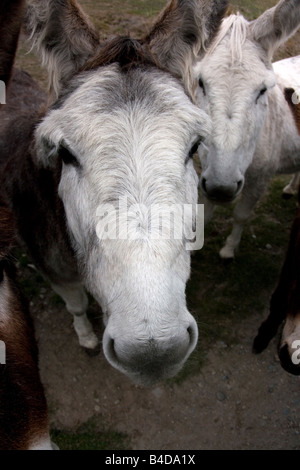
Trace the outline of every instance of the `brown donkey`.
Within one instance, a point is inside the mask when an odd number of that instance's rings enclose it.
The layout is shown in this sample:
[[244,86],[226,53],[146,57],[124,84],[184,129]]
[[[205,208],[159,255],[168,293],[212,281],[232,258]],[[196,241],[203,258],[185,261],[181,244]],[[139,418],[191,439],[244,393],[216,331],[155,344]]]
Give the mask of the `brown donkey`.
[[32,321],[28,311],[27,305],[17,285],[15,268],[9,255],[14,237],[13,217],[10,211],[0,203],[0,347],[0,450],[52,450],[49,434],[47,407],[43,386],[40,379],[38,364],[38,353]]
[[[0,205],[0,450],[7,450],[52,449],[49,433],[46,398],[40,378],[38,364],[38,351],[32,321],[28,311],[27,305],[17,285],[16,272],[10,253],[15,238],[13,215],[1,200]],[[24,9],[24,0],[12,1],[1,0],[0,5],[0,78],[8,87],[10,81],[14,57],[16,50]],[[0,120],[2,126],[5,121],[6,107],[0,109]],[[16,101],[16,113],[20,112],[17,99]],[[0,142],[1,152],[6,150],[2,146],[4,142]]]

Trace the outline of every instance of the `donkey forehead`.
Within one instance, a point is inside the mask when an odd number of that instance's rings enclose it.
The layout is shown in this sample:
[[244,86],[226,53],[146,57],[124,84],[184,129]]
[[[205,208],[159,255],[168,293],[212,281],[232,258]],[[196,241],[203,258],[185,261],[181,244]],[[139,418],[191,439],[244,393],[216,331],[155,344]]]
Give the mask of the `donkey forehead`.
[[195,73],[198,78],[200,75],[203,80],[213,83],[222,83],[230,81],[234,81],[239,82],[245,80],[248,84],[248,90],[252,86],[258,86],[265,82],[266,86],[272,86],[274,83],[274,75],[271,63],[269,61],[267,53],[257,42],[253,40],[251,31],[249,31],[249,24],[244,18],[234,15],[225,20],[215,41],[204,57],[195,67]]
[[225,43],[221,45],[215,50],[211,54],[207,54],[202,61],[195,66],[195,74],[197,78],[201,77],[206,83],[222,83],[234,80],[237,82],[245,80],[248,84],[248,89],[253,84],[254,86],[259,85],[265,81],[267,86],[270,82],[274,82],[274,74],[271,65],[265,63],[257,53],[254,46],[250,41],[244,44],[241,54],[242,54],[238,60],[234,60],[232,53]]
[[[193,104],[178,81],[170,75],[154,68],[144,70],[136,68],[125,73],[120,71],[118,65],[114,65],[83,73],[74,79],[69,88],[48,113],[40,130],[52,135],[54,141],[61,136],[69,133],[72,140],[82,141],[82,137],[97,132],[101,137],[101,131],[110,126],[120,124],[120,132],[129,115],[139,115],[140,131],[152,119],[159,123],[161,128],[167,127],[169,131],[172,130],[175,137],[184,135],[199,134],[206,135],[209,131],[209,121],[207,116]],[[118,129],[114,128],[113,134],[117,133]]]

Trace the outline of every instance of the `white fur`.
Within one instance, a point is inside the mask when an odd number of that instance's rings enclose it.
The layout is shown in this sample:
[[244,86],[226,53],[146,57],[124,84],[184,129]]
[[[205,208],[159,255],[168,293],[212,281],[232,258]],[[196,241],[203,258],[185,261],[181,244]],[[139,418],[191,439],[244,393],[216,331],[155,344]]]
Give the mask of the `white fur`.
[[71,285],[52,285],[53,290],[59,295],[60,295],[65,302],[67,311],[72,314],[74,319],[74,328],[78,336],[80,346],[90,349],[94,349],[98,347],[99,342],[86,315],[86,311],[88,306],[88,299],[83,287],[81,284],[76,283]]
[[[241,197],[234,210],[234,225],[233,230],[220,254],[222,258],[232,258],[239,244],[243,228],[257,202],[262,195],[273,175],[277,173],[291,173],[300,170],[300,138],[292,113],[283,93],[285,87],[297,88],[300,81],[300,56],[272,64],[269,60],[269,51],[253,39],[254,23],[249,23],[241,16],[231,16],[224,20],[218,37],[212,47],[194,69],[197,80],[201,79],[205,88],[205,94],[199,86],[197,92],[197,104],[212,117],[213,131],[210,141],[206,147],[201,147],[199,154],[202,166],[201,184],[205,195],[212,200],[206,199],[206,221],[212,213],[215,204],[233,200],[242,192]],[[285,31],[282,42],[288,37],[289,31]],[[265,88],[267,92],[259,97],[260,90]]]
[[291,358],[295,352],[294,345],[294,343],[300,341],[300,315],[298,314],[294,316],[290,315],[287,316],[285,324],[282,332],[280,348],[281,346],[281,348],[286,344],[288,347],[289,354]]
[[[99,240],[96,235],[98,206],[108,202],[118,207],[119,198],[127,197],[129,205],[142,204],[146,207],[161,204],[197,204],[197,191],[198,179],[191,160],[186,163],[191,148],[199,136],[206,136],[210,129],[209,121],[204,113],[193,105],[180,86],[170,75],[154,72],[139,72],[135,79],[136,91],[138,98],[124,105],[117,102],[105,105],[110,96],[107,91],[112,83],[120,84],[121,78],[117,66],[113,65],[103,70],[89,73],[61,108],[51,110],[37,130],[37,141],[39,146],[46,138],[52,147],[45,161],[53,156],[60,144],[64,142],[80,162],[81,168],[76,168],[71,165],[63,165],[59,193],[65,208],[68,226],[87,287],[102,307],[106,321],[103,345],[107,359],[117,368],[139,382],[147,383],[175,374],[195,347],[197,340],[197,324],[186,308],[185,287],[190,274],[190,254],[185,248],[185,240],[154,240],[146,235],[139,240]],[[143,224],[143,220],[137,214],[135,224]],[[149,73],[153,73],[153,80],[149,80]],[[144,97],[142,89],[147,85]],[[153,97],[149,100],[146,93]]]
[[300,173],[296,173],[291,179],[289,183],[283,190],[283,194],[290,196],[296,195],[298,193],[300,182]]
[[51,442],[49,436],[44,436],[40,438],[35,440],[36,441],[32,442],[28,450],[36,451],[47,450],[58,450],[58,448],[55,444]]
[[[187,251],[189,229],[181,240],[153,240],[153,232],[147,236],[145,218],[154,205],[196,204],[198,179],[189,155],[197,140],[209,132],[209,118],[191,103],[180,83],[163,70],[167,70],[180,79],[185,75],[184,86],[192,97],[190,80],[193,62],[208,48],[226,11],[227,0],[185,0],[178,2],[170,1],[141,45],[138,41],[105,42],[102,49],[97,36],[75,1],[54,2],[49,6],[38,0],[30,0],[25,21],[25,28],[33,46],[37,50],[48,70],[53,93],[59,99],[37,130],[37,159],[46,166],[54,163],[61,145],[67,146],[80,162],[80,169],[64,164],[59,187],[59,193],[65,208],[67,224],[84,282],[103,308],[106,324],[104,339],[104,352],[112,364],[139,382],[148,383],[163,379],[176,373],[195,346],[197,339],[197,325],[185,306],[185,286],[190,273],[190,255]],[[97,211],[99,205],[112,204],[117,206],[119,198],[127,198],[129,206],[143,204],[143,215],[131,217],[131,233],[138,230],[142,236],[136,240],[98,240],[97,235],[98,220]],[[118,47],[124,44],[140,62],[151,51],[152,65],[130,63],[120,71],[118,65]],[[71,286],[61,286],[63,297],[72,301]],[[78,327],[80,335],[84,337],[90,326],[84,321]],[[158,223],[153,229],[156,234],[160,227]],[[94,61],[85,62],[94,56]]]

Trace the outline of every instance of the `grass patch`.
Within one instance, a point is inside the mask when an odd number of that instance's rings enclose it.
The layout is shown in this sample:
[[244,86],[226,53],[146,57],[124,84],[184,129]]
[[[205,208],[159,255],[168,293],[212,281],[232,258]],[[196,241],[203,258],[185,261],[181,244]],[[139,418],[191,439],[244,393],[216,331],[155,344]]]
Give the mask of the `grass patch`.
[[273,0],[256,0],[252,1],[248,0],[231,0],[230,5],[230,9],[234,12],[238,11],[242,14],[248,19],[251,20],[256,18],[260,15],[266,10],[273,7],[277,3]]
[[43,287],[43,278],[38,274],[36,274],[29,277],[24,277],[24,276],[20,278],[19,283],[21,290],[25,296],[29,301],[36,299],[40,292],[40,288]]
[[124,434],[112,431],[100,431],[101,427],[94,417],[92,419],[80,426],[77,430],[70,432],[58,430],[51,430],[51,439],[58,446],[60,450],[116,450],[114,451],[123,450],[129,450],[129,438]]
[[45,289],[49,287],[47,283],[43,277],[33,266],[30,259],[26,254],[22,254],[19,250],[15,250],[14,257],[17,263],[18,269],[18,282],[22,292],[29,301],[35,300],[40,293],[40,289]]
[[104,13],[112,13],[116,15],[120,12],[123,14],[138,15],[145,17],[151,18],[157,15],[160,11],[167,3],[165,0],[153,0],[150,2],[147,0],[121,0],[107,1],[109,0],[102,1],[100,7],[98,2],[94,0],[80,0],[80,3],[87,13],[92,17],[104,18]]

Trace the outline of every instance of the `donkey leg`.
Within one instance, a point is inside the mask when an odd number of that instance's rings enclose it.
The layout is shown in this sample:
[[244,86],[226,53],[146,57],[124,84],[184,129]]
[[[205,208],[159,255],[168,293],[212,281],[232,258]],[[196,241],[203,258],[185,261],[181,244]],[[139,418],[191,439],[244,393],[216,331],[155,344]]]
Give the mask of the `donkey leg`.
[[93,330],[92,326],[87,317],[86,312],[88,305],[88,298],[82,285],[78,283],[63,285],[58,285],[52,284],[53,289],[64,301],[66,305],[66,309],[73,315],[74,321],[73,325],[78,337],[81,346],[89,350],[98,350],[99,346],[99,341]]
[[226,260],[234,258],[235,252],[239,246],[241,239],[242,233],[245,225],[248,221],[254,208],[264,191],[267,182],[263,181],[256,186],[255,191],[251,188],[245,186],[240,200],[236,205],[234,209],[233,216],[234,221],[232,231],[226,240],[224,247],[220,251],[220,257]]
[[216,206],[213,202],[206,198],[202,192],[199,192],[198,204],[203,204],[204,206],[204,223],[205,225],[209,222],[212,217],[214,210]]
[[265,191],[272,176],[271,174],[265,174],[262,170],[259,175],[257,170],[252,172],[248,172],[246,182],[240,199],[234,208],[233,217],[234,220],[232,232],[228,237],[223,248],[220,250],[220,257],[223,259],[233,259],[241,240],[242,233],[245,225],[249,220],[253,210],[257,203],[261,198]]
[[297,194],[298,192],[299,187],[300,183],[300,173],[298,172],[299,173],[295,173],[289,183],[283,190],[282,196],[284,199],[288,199]]
[[248,218],[244,220],[239,220],[235,219],[233,226],[232,232],[231,233],[227,238],[224,247],[220,250],[219,254],[222,259],[226,260],[233,259],[235,255],[235,251],[238,247],[240,243],[243,230],[245,224],[248,219]]
[[242,199],[237,204],[234,209],[233,216],[234,221],[232,230],[230,234],[227,238],[224,247],[220,251],[220,257],[225,260],[233,259],[235,255],[235,251],[239,246],[241,239],[242,233],[245,225],[249,219],[256,201],[250,203],[247,199],[242,196]]
[[287,305],[288,295],[288,290],[285,279],[281,278],[281,279],[278,285],[271,298],[270,305],[270,310],[269,315],[265,321],[261,325],[258,330],[257,336],[255,338],[253,342],[253,352],[257,354],[261,353],[265,349],[266,349],[269,343],[276,334],[279,327],[285,318]]

